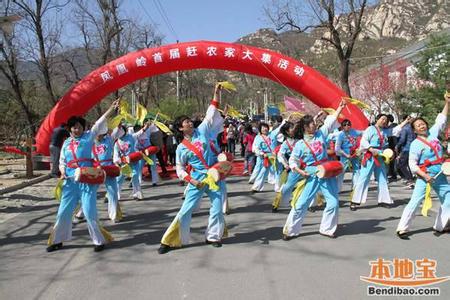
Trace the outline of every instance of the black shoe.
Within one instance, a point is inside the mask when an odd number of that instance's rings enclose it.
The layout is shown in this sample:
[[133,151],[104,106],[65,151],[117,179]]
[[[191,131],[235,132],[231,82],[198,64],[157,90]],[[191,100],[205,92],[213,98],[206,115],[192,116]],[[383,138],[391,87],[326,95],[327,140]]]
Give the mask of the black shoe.
[[46,250],[48,252],[52,252],[58,250],[60,250],[63,246],[63,244],[61,243],[56,243],[58,244],[53,244],[47,247]]
[[406,231],[401,231],[403,232],[397,231],[397,235],[400,239],[404,240],[408,240],[410,239],[408,235],[408,232]]
[[152,183],[152,186],[155,187],[157,186],[157,183]]
[[163,244],[161,244],[158,250],[159,255],[160,254],[164,254],[168,252],[172,249],[170,246]]
[[273,206],[272,207],[272,213],[277,213],[278,212],[278,208]]
[[94,252],[100,252],[104,250],[105,249],[105,245],[103,244],[99,245],[95,245],[94,248]]
[[212,246],[217,248],[222,247],[222,243],[219,241],[213,241],[205,240],[205,243]]
[[316,210],[316,208],[314,207],[310,207],[309,206],[308,211],[314,213]]
[[297,236],[289,236],[285,234],[283,234],[282,238],[284,241],[288,241],[295,238]]
[[108,203],[108,198],[105,197],[103,201],[103,203]]
[[445,233],[445,231],[441,231],[433,230],[433,235],[436,235],[434,236],[439,237]]

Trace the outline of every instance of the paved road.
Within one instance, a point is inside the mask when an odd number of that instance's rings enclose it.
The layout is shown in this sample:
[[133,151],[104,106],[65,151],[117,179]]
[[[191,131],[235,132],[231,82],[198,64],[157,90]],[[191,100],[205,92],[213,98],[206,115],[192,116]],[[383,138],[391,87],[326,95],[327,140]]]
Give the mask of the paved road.
[[[395,229],[405,203],[412,192],[399,183],[391,183],[391,192],[396,207],[389,209],[377,207],[373,189],[369,194],[369,202],[360,210],[351,213],[348,208],[348,192],[341,193],[342,207],[339,216],[338,238],[334,240],[318,235],[321,212],[309,213],[306,219],[303,233],[299,238],[286,242],[281,239],[281,231],[289,210],[271,213],[270,206],[274,193],[269,191],[254,195],[248,192],[250,187],[242,176],[229,179],[229,194],[233,212],[225,218],[231,233],[222,248],[214,248],[203,244],[209,205],[205,197],[200,211],[194,215],[192,225],[192,245],[161,256],[157,254],[160,238],[179,208],[183,188],[168,180],[161,186],[154,188],[145,183],[145,200],[140,202],[124,199],[122,206],[126,216],[122,223],[112,224],[106,218],[106,204],[99,203],[101,220],[116,238],[102,253],[94,253],[85,223],[75,225],[73,242],[66,243],[63,250],[52,253],[45,253],[47,236],[55,218],[57,203],[51,199],[51,190],[56,182],[52,179],[8,195],[9,200],[25,200],[34,205],[11,209],[0,209],[7,216],[0,225],[0,299],[252,299],[359,299],[367,297],[367,283],[360,280],[360,276],[370,276],[369,261],[379,258],[390,260],[398,258],[420,259],[424,257],[437,260],[436,276],[450,276],[450,261],[447,256],[450,245],[449,235],[434,236],[431,229],[435,214],[431,218],[417,217],[414,224],[414,234],[408,242],[395,237]],[[438,285],[442,297],[450,299],[450,281]],[[123,198],[130,194],[130,189],[124,189]]]

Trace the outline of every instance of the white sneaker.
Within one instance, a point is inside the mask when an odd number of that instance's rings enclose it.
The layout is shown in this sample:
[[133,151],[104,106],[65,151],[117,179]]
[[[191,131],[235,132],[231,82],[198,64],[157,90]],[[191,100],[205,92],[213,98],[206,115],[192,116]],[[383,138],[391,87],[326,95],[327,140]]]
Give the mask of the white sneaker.
[[143,195],[142,192],[138,191],[140,192],[135,192],[137,193],[133,194],[133,199],[141,200],[143,199]]
[[245,169],[242,174],[243,175],[247,175],[248,173],[247,169],[246,171]]

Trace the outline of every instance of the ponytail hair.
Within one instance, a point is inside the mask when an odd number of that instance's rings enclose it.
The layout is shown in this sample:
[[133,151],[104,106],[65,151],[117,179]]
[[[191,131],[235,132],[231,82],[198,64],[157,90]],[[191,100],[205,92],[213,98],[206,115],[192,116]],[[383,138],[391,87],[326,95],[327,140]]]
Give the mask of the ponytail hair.
[[295,124],[289,121],[288,121],[283,124],[283,125],[280,129],[280,133],[284,135],[286,139],[288,137],[289,137],[288,133],[289,129],[294,127],[295,125]]
[[314,123],[314,117],[310,115],[306,115],[302,117],[298,123],[297,131],[296,132],[296,137],[297,135],[299,139],[303,139],[305,130],[305,127],[309,126],[312,123]]

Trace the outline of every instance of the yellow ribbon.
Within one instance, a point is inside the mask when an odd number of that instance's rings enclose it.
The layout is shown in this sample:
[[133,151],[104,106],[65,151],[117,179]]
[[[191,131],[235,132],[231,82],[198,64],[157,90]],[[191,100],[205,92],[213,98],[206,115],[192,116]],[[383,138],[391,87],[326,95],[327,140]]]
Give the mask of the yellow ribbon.
[[219,186],[216,183],[213,178],[210,174],[205,174],[207,175],[206,178],[201,181],[204,184],[208,185],[209,189],[213,191],[217,191],[219,190]]
[[276,156],[271,155],[267,158],[269,159],[269,163],[273,166],[274,170],[274,172],[278,172],[277,171]]
[[99,227],[100,231],[104,238],[106,242],[112,242],[114,239],[110,233],[109,231],[108,231],[103,227],[99,225]]
[[280,185],[281,185],[287,182],[288,174],[288,172],[289,171],[285,170],[281,173],[280,178]]
[[132,170],[129,164],[124,164],[121,168],[121,172],[124,176],[131,177],[132,175]]
[[425,199],[423,203],[421,212],[423,216],[428,216],[428,210],[432,207],[431,190],[431,183],[427,183],[426,188],[425,195]]
[[62,188],[64,181],[64,180],[60,178],[58,180],[53,192],[55,198],[57,202],[59,202],[61,201],[62,193]]
[[292,195],[291,206],[293,208],[294,208],[296,203],[304,189],[306,183],[306,179],[303,179],[298,182],[294,191]]
[[148,156],[143,153],[142,154],[143,158],[146,162],[147,164],[152,165],[154,164],[153,160],[148,157]]

